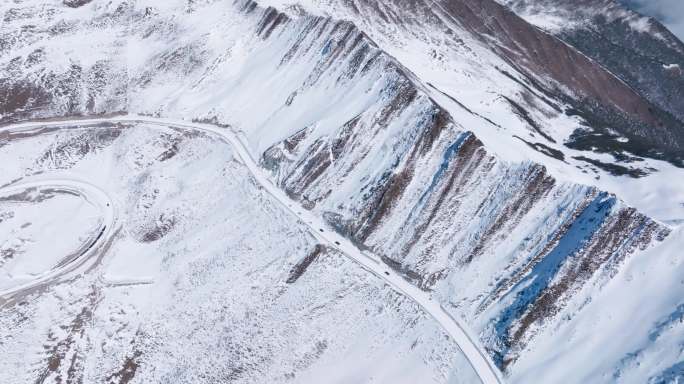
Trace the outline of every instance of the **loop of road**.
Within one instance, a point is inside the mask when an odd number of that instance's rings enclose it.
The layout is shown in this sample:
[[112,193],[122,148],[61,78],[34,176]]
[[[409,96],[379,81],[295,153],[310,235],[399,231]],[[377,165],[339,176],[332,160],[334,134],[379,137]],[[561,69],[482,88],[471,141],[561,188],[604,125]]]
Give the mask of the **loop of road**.
[[[407,281],[400,275],[382,263],[378,257],[360,250],[348,239],[329,229],[323,221],[305,209],[296,201],[292,200],[266,176],[248,150],[244,136],[230,129],[207,124],[172,119],[156,118],[145,116],[122,116],[105,118],[22,123],[0,128],[0,133],[7,131],[20,131],[24,132],[49,127],[76,126],[80,127],[105,123],[140,123],[204,132],[217,137],[230,145],[259,184],[287,210],[306,226],[315,238],[336,250],[385,282],[389,287],[412,300],[436,321],[457,344],[481,380],[485,384],[502,383],[499,371],[479,344],[477,337],[470,334],[460,320],[453,316],[441,305],[433,300],[430,293],[421,290]],[[16,295],[17,290],[25,290],[47,282],[72,270],[89,259],[92,255],[86,254],[71,263],[59,270],[50,271],[38,281],[33,281],[26,287],[13,288]],[[67,181],[61,179],[52,181],[54,185],[76,187],[86,196],[98,196],[110,201],[105,192],[90,184],[75,180]],[[115,215],[112,204],[108,204],[111,212],[105,214],[106,236],[101,236],[102,240],[112,235]],[[0,292],[0,300],[8,293]],[[92,246],[87,253],[94,250]]]
[[33,177],[28,181],[21,181],[4,186],[0,190],[0,195],[6,195],[31,189],[53,189],[59,191],[70,192],[79,196],[99,208],[102,215],[100,224],[94,236],[86,242],[85,248],[81,249],[74,255],[66,255],[62,258],[67,261],[37,275],[30,281],[4,289],[0,291],[0,305],[12,299],[32,291],[38,287],[43,286],[60,279],[82,266],[90,259],[97,254],[100,245],[108,240],[114,232],[115,212],[113,204],[106,192],[96,186],[72,176],[56,177],[52,175],[48,177]]

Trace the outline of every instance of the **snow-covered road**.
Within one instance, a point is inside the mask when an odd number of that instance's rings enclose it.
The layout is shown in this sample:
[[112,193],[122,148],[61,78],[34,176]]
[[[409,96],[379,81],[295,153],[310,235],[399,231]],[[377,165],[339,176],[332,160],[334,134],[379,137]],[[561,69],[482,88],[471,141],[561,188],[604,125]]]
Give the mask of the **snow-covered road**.
[[[64,261],[54,267],[35,276],[29,281],[4,289],[0,293],[0,306],[9,301],[15,300],[39,287],[59,279],[64,278],[83,267],[87,268],[88,264],[92,262],[101,250],[101,245],[107,243],[115,232],[116,213],[112,201],[105,191],[90,183],[66,174],[39,175],[0,188],[0,194],[5,195],[22,192],[31,189],[48,189],[70,193],[80,196],[99,208],[102,216],[97,230],[90,239],[86,241],[82,247],[70,255],[58,255]],[[0,132],[9,129],[3,127]]]
[[[411,299],[439,323],[458,345],[484,384],[502,382],[498,370],[479,344],[476,336],[472,335],[462,321],[450,315],[438,302],[434,301],[429,293],[421,290],[407,281],[400,275],[381,262],[379,258],[361,250],[349,240],[333,231],[318,217],[305,209],[297,202],[290,199],[281,189],[274,185],[259,166],[247,148],[245,141],[240,135],[230,129],[212,125],[172,119],[156,118],[145,116],[120,116],[97,119],[65,120],[59,121],[22,123],[0,128],[0,134],[4,131],[28,131],[45,127],[72,126],[82,126],[107,122],[122,122],[151,124],[204,132],[215,135],[230,144],[258,183],[303,223],[319,241],[335,249],[384,281],[395,290]],[[88,184],[72,184],[76,181],[60,180],[60,184],[75,187],[95,187]],[[115,212],[111,212],[108,216],[113,223]],[[112,230],[111,225],[107,225],[108,231]],[[45,282],[46,278],[34,284]]]

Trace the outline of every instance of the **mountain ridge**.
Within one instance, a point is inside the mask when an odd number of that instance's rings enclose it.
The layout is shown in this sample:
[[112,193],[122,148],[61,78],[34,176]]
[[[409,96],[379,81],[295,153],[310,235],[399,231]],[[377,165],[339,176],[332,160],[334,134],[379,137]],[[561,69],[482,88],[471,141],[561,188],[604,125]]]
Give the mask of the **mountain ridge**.
[[[623,131],[582,133],[620,146],[604,153],[599,149],[572,148],[578,127],[595,124],[572,115],[572,89],[548,89],[544,76],[558,72],[533,54],[533,47],[548,48],[547,57],[559,48],[571,58],[564,63],[586,62],[600,86],[585,78],[565,81],[602,96],[610,108],[631,104],[619,98],[629,86],[569,45],[525,22],[501,6],[489,1],[452,1],[435,8],[423,2],[315,2],[295,5],[265,1],[263,6],[248,0],[235,2],[103,3],[92,1],[66,12],[54,2],[43,37],[33,29],[24,40],[4,39],[2,60],[11,64],[0,76],[3,100],[19,101],[0,112],[4,124],[18,119],[125,112],[199,121],[235,128],[278,186],[359,246],[380,255],[385,264],[428,293],[454,316],[466,320],[513,383],[534,375],[559,378],[569,368],[532,359],[545,354],[555,356],[568,328],[584,335],[618,332],[619,328],[598,329],[582,320],[621,309],[618,303],[601,311],[591,302],[613,297],[615,285],[633,293],[634,285],[624,277],[626,270],[661,249],[670,249],[682,237],[675,221],[683,215],[670,203],[627,194],[630,187],[681,174],[679,169],[629,150],[635,140]],[[572,380],[604,378],[616,369],[635,382],[667,373],[657,364],[645,363],[663,349],[670,351],[663,363],[676,367],[672,344],[663,337],[649,339],[673,308],[670,296],[652,286],[662,303],[634,330],[634,342],[619,345],[597,366],[569,350],[564,356],[578,372]],[[151,141],[167,147],[154,161],[139,153],[132,160],[135,167],[173,159],[186,138],[163,139]],[[173,226],[190,219],[173,210],[149,221],[181,240]],[[34,24],[44,16],[8,9],[8,29]],[[85,31],[97,36],[87,58],[82,48],[66,50]],[[526,27],[512,40],[491,40],[517,25]],[[664,284],[676,281],[676,269],[658,269]],[[158,193],[173,202],[163,189],[148,189],[139,199],[153,199]],[[641,343],[638,359],[627,359],[633,343]],[[602,94],[604,83],[619,90],[614,96]],[[460,21],[446,17],[462,6],[471,13],[459,12]],[[678,340],[678,327],[666,321],[669,332]],[[293,263],[277,274],[287,281]],[[320,285],[308,267],[304,276]],[[492,25],[475,25],[484,16]],[[670,211],[665,216],[648,204]],[[637,97],[638,108],[649,108]],[[619,317],[635,313],[629,307]],[[322,256],[310,262],[320,266]],[[551,75],[548,83],[561,83]],[[540,65],[542,74],[530,70]]]

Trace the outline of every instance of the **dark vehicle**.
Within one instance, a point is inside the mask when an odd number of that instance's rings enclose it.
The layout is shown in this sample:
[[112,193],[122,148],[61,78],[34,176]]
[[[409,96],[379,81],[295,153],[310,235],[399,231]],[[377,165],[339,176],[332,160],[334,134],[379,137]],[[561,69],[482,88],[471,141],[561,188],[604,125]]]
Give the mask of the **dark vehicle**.
[[318,230],[321,232],[325,232],[324,231],[322,228]]
[[334,243],[339,246],[340,244],[340,242],[339,241],[335,241]]
[[385,275],[389,276],[391,274],[387,271],[384,271]]

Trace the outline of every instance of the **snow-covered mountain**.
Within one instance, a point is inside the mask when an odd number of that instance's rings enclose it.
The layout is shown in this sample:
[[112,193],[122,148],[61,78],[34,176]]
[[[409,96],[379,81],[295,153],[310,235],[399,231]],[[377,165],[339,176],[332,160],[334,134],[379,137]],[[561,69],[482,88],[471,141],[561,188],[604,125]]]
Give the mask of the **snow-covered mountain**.
[[[0,5],[0,122],[0,159],[5,166],[0,181],[1,302],[3,382],[472,382],[486,379],[460,340],[444,330],[431,308],[387,281],[398,273],[476,336],[476,344],[509,382],[675,382],[682,379],[682,257],[684,209],[684,106],[681,102],[684,45],[660,25],[611,1],[587,0],[580,6],[559,1],[429,0],[376,0],[100,1],[23,0]],[[235,133],[271,180],[299,207],[289,210],[263,186],[229,144],[199,129],[200,123]],[[390,271],[375,275],[347,259],[346,251],[320,239],[299,210],[306,210]],[[65,119],[64,123],[28,129],[13,124],[38,119]],[[137,115],[148,122],[107,122],[108,116]],[[70,121],[85,116],[102,120],[85,126]]]
[[583,53],[600,63],[660,109],[662,113],[669,113],[681,122],[684,118],[684,75],[681,70],[684,66],[684,44],[655,19],[646,17],[626,8],[615,0],[597,1],[567,2],[555,0],[508,0],[503,2],[509,5],[528,21],[564,40]]

